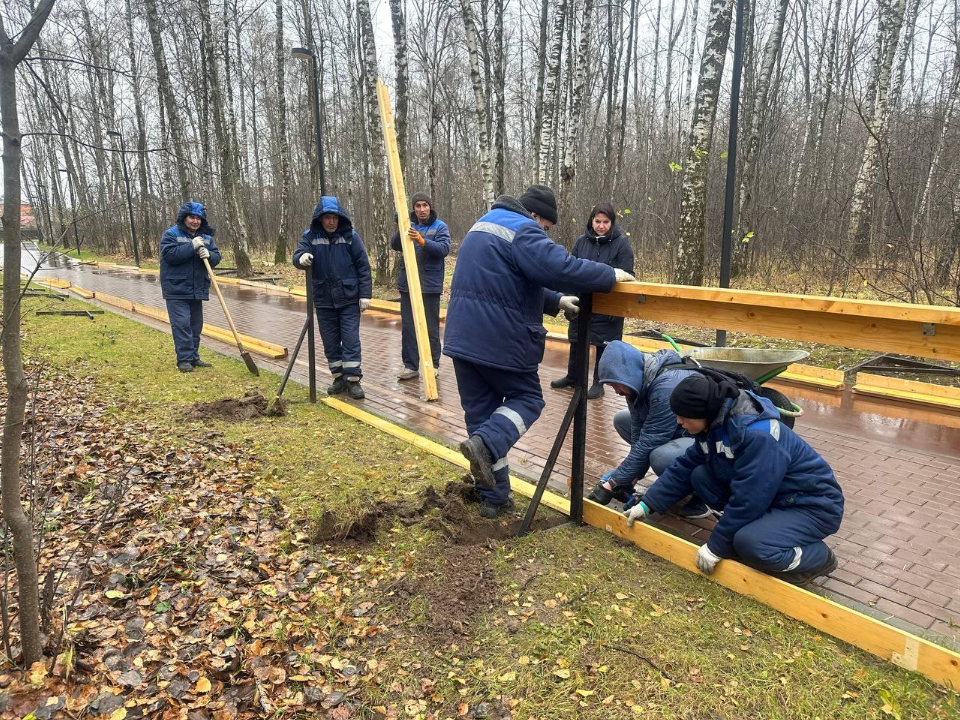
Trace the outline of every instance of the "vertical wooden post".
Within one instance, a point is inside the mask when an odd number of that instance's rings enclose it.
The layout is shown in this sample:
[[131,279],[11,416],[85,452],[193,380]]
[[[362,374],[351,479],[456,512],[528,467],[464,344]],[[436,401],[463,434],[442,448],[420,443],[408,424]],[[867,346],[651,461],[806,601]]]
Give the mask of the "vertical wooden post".
[[378,79],[377,93],[392,192],[398,219],[401,245],[415,328],[418,349],[420,357],[420,372],[426,399],[432,401],[439,399],[427,328],[417,262],[413,242],[406,236],[410,226],[409,215],[393,117],[388,88],[382,81]]

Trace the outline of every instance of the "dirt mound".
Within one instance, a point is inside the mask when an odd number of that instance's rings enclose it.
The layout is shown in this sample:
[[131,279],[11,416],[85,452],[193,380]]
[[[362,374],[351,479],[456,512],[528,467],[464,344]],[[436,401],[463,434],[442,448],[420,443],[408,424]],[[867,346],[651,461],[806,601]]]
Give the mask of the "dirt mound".
[[244,421],[262,417],[277,417],[286,415],[286,402],[281,398],[276,399],[273,403],[257,391],[247,391],[242,398],[226,398],[209,402],[196,403],[187,410],[186,417],[190,420],[224,420],[233,422]]

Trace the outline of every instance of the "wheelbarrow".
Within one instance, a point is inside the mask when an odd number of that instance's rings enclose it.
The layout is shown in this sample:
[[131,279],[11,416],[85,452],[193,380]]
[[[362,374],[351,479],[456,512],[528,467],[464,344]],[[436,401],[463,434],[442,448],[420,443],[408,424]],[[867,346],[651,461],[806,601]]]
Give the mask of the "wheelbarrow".
[[803,360],[809,356],[809,352],[801,350],[754,348],[704,347],[692,348],[683,352],[669,337],[664,336],[685,359],[689,358],[696,364],[719,370],[738,373],[757,383],[761,388],[760,394],[773,402],[779,411],[783,422],[792,428],[796,418],[803,414],[802,409],[782,393],[772,388],[763,388],[763,384],[774,378],[786,370],[789,365]]

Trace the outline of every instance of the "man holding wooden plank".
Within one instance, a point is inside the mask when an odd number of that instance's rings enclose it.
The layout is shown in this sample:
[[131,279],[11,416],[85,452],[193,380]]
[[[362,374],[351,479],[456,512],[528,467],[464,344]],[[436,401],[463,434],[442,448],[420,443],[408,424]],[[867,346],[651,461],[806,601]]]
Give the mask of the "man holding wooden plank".
[[556,315],[561,309],[575,314],[579,308],[575,293],[609,292],[617,281],[633,280],[630,274],[602,263],[574,258],[547,236],[547,230],[559,220],[554,192],[546,186],[533,185],[518,199],[506,195],[497,198],[492,210],[478,220],[462,241],[453,278],[446,324],[444,353],[452,358],[469,438],[459,446],[468,460],[482,505],[480,515],[495,520],[512,508],[507,453],[539,416],[545,404],[537,369],[545,349],[546,331],[542,323],[543,313]]
[[[407,235],[414,245],[430,347],[435,375],[439,373],[440,351],[440,307],[444,278],[445,258],[450,250],[450,234],[447,225],[438,218],[428,194],[421,192],[412,195],[411,225]],[[404,367],[397,377],[401,382],[419,378],[420,359],[410,294],[404,264],[401,256],[397,285],[400,296],[401,320],[401,357]],[[391,239],[391,248],[398,252],[402,251],[401,238],[398,230]]]

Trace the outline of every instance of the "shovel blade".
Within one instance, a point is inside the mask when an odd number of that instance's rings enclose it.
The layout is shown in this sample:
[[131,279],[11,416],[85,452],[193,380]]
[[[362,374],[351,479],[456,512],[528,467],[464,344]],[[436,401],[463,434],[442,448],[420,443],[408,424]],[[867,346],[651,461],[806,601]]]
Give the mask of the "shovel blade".
[[245,351],[241,353],[241,356],[244,361],[249,372],[256,376],[259,376],[259,372],[258,368],[249,352]]

